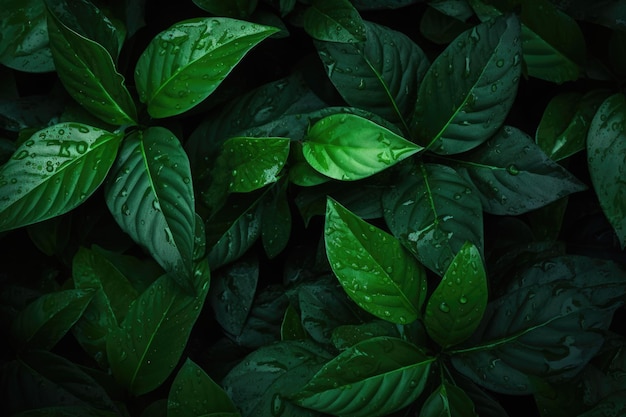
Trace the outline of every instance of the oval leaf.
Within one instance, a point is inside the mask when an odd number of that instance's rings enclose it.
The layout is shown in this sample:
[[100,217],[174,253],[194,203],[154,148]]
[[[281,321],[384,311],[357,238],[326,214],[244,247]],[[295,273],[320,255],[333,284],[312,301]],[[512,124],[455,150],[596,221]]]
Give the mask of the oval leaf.
[[332,269],[346,292],[359,306],[378,317],[391,322],[403,324],[412,322],[417,319],[426,294],[426,279],[425,272],[412,255],[407,252],[396,238],[362,220],[333,200],[328,198],[325,227],[325,236],[326,252]]
[[461,388],[444,381],[425,401],[419,415],[425,417],[478,417],[471,399]]
[[100,186],[114,161],[123,133],[112,133],[79,123],[61,123],[38,132],[20,146],[9,161],[0,170],[0,230],[9,230],[51,218],[65,213],[77,207]]
[[310,7],[305,11],[303,23],[305,31],[312,37],[318,40],[325,41],[349,43],[361,42],[366,40],[365,30],[365,26],[358,12],[348,0],[315,0]]
[[478,326],[485,310],[488,298],[486,274],[479,251],[472,243],[466,243],[456,255],[442,279],[427,303],[424,323],[430,337],[438,343],[444,349],[457,344],[467,339]]
[[308,163],[319,172],[329,177],[340,180],[356,180],[365,178],[383,170],[420,151],[422,148],[381,126],[362,117],[350,114],[335,114],[324,118],[313,125],[310,130],[303,145],[303,154]]
[[178,282],[186,288],[190,288],[189,281],[191,276],[195,222],[195,206],[189,161],[178,139],[167,129],[160,127],[151,127],[144,131],[136,131],[125,139],[106,186],[106,198],[108,207],[119,226],[139,244],[146,248],[160,265],[167,271],[172,271]]
[[228,18],[195,18],[174,25],[156,36],[139,58],[135,70],[135,79],[141,102],[148,104],[148,112],[152,117],[161,118],[180,114],[193,107],[210,95],[250,49],[279,29]]

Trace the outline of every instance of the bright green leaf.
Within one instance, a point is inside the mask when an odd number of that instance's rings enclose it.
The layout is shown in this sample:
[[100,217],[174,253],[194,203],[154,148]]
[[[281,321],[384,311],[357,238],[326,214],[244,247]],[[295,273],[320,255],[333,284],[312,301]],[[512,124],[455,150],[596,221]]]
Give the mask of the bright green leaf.
[[0,230],[9,230],[51,218],[66,213],[79,205],[100,186],[114,161],[122,137],[122,133],[111,133],[86,125],[75,123],[61,123],[42,130],[36,133],[18,148],[11,159],[0,168]]
[[331,199],[329,199],[327,205],[325,232],[326,251],[331,267],[348,295],[365,310],[382,319],[396,323],[405,324],[417,320],[426,292],[426,278],[424,269],[402,246],[397,239],[380,229],[365,222]]
[[139,58],[135,70],[135,79],[141,102],[146,103],[151,117],[162,118],[179,114],[190,109],[209,96],[218,86],[250,49],[279,29],[227,18],[196,18],[177,23],[154,38]]
[[425,401],[420,412],[420,417],[478,417],[471,399],[468,396],[462,389],[446,381],[444,381]]
[[254,11],[258,2],[257,0],[193,0],[194,4],[203,10],[208,12],[217,16],[221,16],[244,19],[250,16]]
[[358,12],[348,0],[314,0],[311,5],[304,14],[304,28],[307,33],[315,39],[324,41],[350,43],[362,42],[366,40],[366,28]]

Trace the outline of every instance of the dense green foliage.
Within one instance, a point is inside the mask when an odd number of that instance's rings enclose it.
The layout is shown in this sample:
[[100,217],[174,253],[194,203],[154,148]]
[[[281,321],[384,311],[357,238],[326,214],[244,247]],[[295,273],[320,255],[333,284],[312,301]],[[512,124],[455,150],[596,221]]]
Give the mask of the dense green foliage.
[[508,416],[585,417],[626,415],[625,295],[626,289],[626,1],[472,0],[189,0],[170,2],[135,0],[3,0],[0,24],[0,289],[3,344],[0,384],[2,415],[25,417],[61,416],[384,417],[504,417]]

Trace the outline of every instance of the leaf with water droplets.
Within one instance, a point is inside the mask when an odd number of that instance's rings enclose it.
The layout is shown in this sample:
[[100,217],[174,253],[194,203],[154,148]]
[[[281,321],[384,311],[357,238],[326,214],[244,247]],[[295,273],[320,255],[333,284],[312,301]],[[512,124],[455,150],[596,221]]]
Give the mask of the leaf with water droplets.
[[292,225],[292,217],[290,205],[290,198],[287,194],[287,182],[282,182],[273,187],[263,200],[262,213],[261,235],[263,247],[268,258],[272,259],[279,255],[287,247],[291,235]]
[[177,23],[168,29],[160,33],[153,39],[139,58],[135,70],[135,79],[141,103],[146,103],[149,114],[157,119],[180,114],[194,107],[211,94],[241,60],[247,52],[279,29],[234,19],[217,17],[215,18],[196,18]]
[[423,392],[429,373],[430,367],[435,358],[428,356],[416,346],[402,339],[387,337],[376,337],[359,343],[345,350],[329,362],[296,394],[290,398],[299,405],[329,414],[350,417],[375,417],[387,415],[406,406],[415,400]]
[[110,211],[119,225],[136,242],[147,249],[154,258],[166,271],[170,271],[182,287],[189,289],[192,276],[192,263],[194,247],[195,209],[193,187],[188,159],[178,139],[167,129],[160,127],[151,127],[143,131],[135,131],[124,140],[119,156],[106,183],[106,201]]
[[592,121],[587,139],[587,159],[592,182],[601,206],[604,213],[619,239],[622,249],[626,248],[626,118],[626,97],[620,93],[607,98],[601,105]]
[[445,349],[460,343],[469,338],[479,324],[487,304],[488,295],[486,274],[480,254],[477,248],[471,243],[466,243],[458,252],[427,303],[424,324],[430,337]]
[[66,213],[84,202],[103,182],[114,160],[123,135],[122,133],[112,133],[79,123],[61,123],[36,132],[17,149],[10,160],[0,168],[0,230],[14,229],[54,217]]
[[324,233],[327,256],[333,271],[346,292],[361,308],[382,319],[396,323],[405,324],[415,321],[420,315],[420,310],[425,298],[426,290],[426,276],[425,271],[412,255],[406,251],[395,237],[364,221],[333,200],[328,198]]
[[443,381],[436,390],[432,392],[424,402],[419,415],[425,417],[478,417],[471,399],[465,391],[459,387],[450,383],[447,381]]
[[290,304],[289,304],[286,310],[281,323],[280,331],[281,339],[282,341],[289,340],[303,340],[307,339],[307,333],[304,329],[301,321],[300,316],[295,308]]
[[362,179],[375,174],[397,163],[422,150],[420,146],[416,145],[387,129],[367,119],[351,114],[335,114],[322,119],[311,127],[303,144],[303,154],[308,163],[319,172],[331,178],[348,181]]
[[362,42],[366,40],[366,31],[364,23],[358,12],[348,0],[314,0],[311,5],[304,14],[303,23],[305,31],[312,37],[317,40],[334,42],[351,43]]

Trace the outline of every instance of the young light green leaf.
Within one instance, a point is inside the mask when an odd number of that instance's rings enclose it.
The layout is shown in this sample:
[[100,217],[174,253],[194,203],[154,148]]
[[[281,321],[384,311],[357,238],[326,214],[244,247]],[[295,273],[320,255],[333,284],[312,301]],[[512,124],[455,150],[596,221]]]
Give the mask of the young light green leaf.
[[617,235],[620,241],[622,249],[626,248],[626,160],[624,156],[626,152],[626,97],[620,93],[607,98],[601,105],[592,121],[587,138],[587,159],[593,185],[603,211]]
[[180,288],[168,274],[164,275],[152,284],[132,305],[121,326],[110,334],[107,340],[107,353],[112,372],[119,383],[135,395],[140,395],[151,391],[161,385],[170,374],[178,362],[187,342],[190,333],[203,305],[209,288],[210,274],[208,263],[204,261],[196,266],[193,274],[195,295],[191,295]]
[[463,155],[463,161],[458,162],[457,171],[475,185],[485,212],[500,215],[518,215],[539,208],[570,194],[585,190],[587,187],[561,166],[546,156],[528,135],[516,128],[505,126],[482,146]]
[[123,230],[136,242],[147,249],[159,264],[167,271],[172,271],[175,279],[185,288],[190,289],[195,225],[195,208],[193,188],[188,158],[178,139],[167,129],[160,127],[151,127],[143,131],[136,131],[126,138],[120,150],[119,156],[108,179],[105,192],[107,204],[112,215]]
[[481,144],[496,132],[504,121],[515,99],[521,68],[520,24],[516,16],[512,15],[482,23],[463,33],[444,50],[431,66],[421,83],[413,116],[410,125],[411,131],[418,143],[439,154],[452,154],[464,152]]
[[201,367],[194,363],[191,359],[187,359],[178,372],[173,382],[169,392],[167,408],[168,408],[167,417],[217,416],[222,417],[234,417],[239,416],[239,412],[228,396],[219,385],[210,378]]
[[195,18],[174,25],[156,36],[139,58],[135,70],[135,79],[141,102],[147,104],[149,113],[152,117],[161,118],[180,114],[193,107],[210,95],[250,49],[279,29],[228,18]]
[[65,335],[80,317],[96,292],[91,289],[86,290],[70,289],[44,294],[25,307],[17,316],[12,324],[11,331],[14,342],[19,349],[37,349],[50,350]]
[[348,0],[314,0],[311,5],[304,14],[303,23],[305,31],[313,38],[321,41],[325,41],[347,43],[356,43],[366,41],[366,31],[364,23],[358,12]]
[[82,124],[74,123],[60,123],[37,132],[17,149],[11,159],[0,168],[0,230],[9,230],[51,218],[68,212],[84,202],[103,182],[114,160],[123,134],[108,132]]
[[468,395],[460,388],[446,381],[444,381],[426,400],[423,405],[419,415],[423,417],[479,417],[474,409],[474,405]]
[[250,16],[254,11],[259,0],[193,0],[194,4],[203,10],[217,16],[223,16],[244,19]]
[[462,342],[471,336],[480,323],[487,304],[488,295],[486,274],[479,251],[474,245],[468,242],[458,252],[427,303],[424,324],[429,335],[434,340],[444,349]]
[[378,337],[367,340],[347,349],[325,365],[299,392],[291,397],[297,404],[321,412],[349,417],[374,417],[387,415],[406,406],[416,399],[422,392],[429,374],[430,366],[435,359],[426,355],[414,345],[401,339],[386,337]]
[[311,127],[303,144],[303,154],[308,163],[319,172],[329,177],[340,180],[356,180],[365,178],[381,171],[418,152],[423,149],[389,130],[367,119],[351,114],[335,114],[322,119]]
[[[56,10],[48,4],[48,27],[50,38],[50,45],[58,75],[68,92],[80,105],[105,122],[115,125],[137,125],[136,107],[129,93],[124,84],[124,78],[117,70],[111,53],[103,46],[70,27],[74,16],[67,12],[57,14]],[[62,19],[70,19],[69,23]],[[113,44],[108,47],[113,48]]]
[[427,70],[429,62],[424,52],[406,35],[383,26],[364,21],[367,41],[356,44],[344,44],[329,42],[316,42],[319,56],[326,68],[328,76],[346,102],[352,106],[370,111],[394,123],[398,122],[406,128],[406,121],[413,110],[419,84]]
[[424,269],[417,262],[414,257],[407,252],[396,238],[362,220],[329,197],[327,205],[325,228],[324,234],[327,254],[330,265],[347,294],[363,309],[382,319],[396,323],[404,324],[412,322],[420,316],[420,310],[425,298],[426,290],[426,277]]
[[407,175],[383,196],[383,205],[386,221],[392,233],[414,254],[423,265],[440,275],[444,274],[456,254],[467,241],[473,243],[482,254],[483,242],[483,224],[482,207],[479,197],[470,185],[459,173],[449,166],[434,164],[424,164]]

